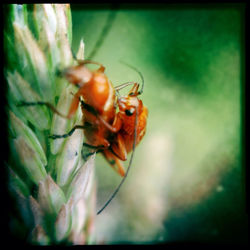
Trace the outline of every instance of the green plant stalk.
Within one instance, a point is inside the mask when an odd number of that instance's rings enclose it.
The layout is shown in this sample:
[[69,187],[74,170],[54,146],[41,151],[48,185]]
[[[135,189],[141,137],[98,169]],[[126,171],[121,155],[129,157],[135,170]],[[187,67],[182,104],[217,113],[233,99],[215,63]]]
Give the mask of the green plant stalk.
[[[71,13],[69,4],[26,4],[20,5],[12,4],[4,6],[7,11],[5,16],[4,39],[5,54],[7,63],[4,69],[5,77],[8,84],[8,101],[7,110],[9,117],[9,134],[10,160],[6,165],[9,171],[8,183],[10,195],[18,211],[18,215],[11,214],[10,230],[12,234],[18,237],[23,236],[23,240],[32,244],[45,245],[64,244],[68,245],[77,244],[87,244],[92,230],[95,211],[95,190],[93,178],[95,154],[84,163],[81,157],[81,151],[83,140],[83,131],[78,131],[68,138],[55,140],[48,139],[49,134],[64,134],[77,123],[81,122],[81,112],[80,108],[74,118],[70,120],[60,117],[44,106],[39,105],[31,106],[17,106],[21,102],[33,102],[44,101],[49,102],[66,115],[72,100],[72,94],[76,89],[64,79],[57,76],[56,71],[74,64],[71,51],[72,33],[72,26]],[[81,41],[77,55],[78,59],[83,59],[84,51],[84,45]]]

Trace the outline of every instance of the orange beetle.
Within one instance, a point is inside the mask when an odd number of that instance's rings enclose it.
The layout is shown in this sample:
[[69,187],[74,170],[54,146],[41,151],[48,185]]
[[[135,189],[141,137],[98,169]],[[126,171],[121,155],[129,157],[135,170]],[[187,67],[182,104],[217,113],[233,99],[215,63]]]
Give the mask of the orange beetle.
[[[139,92],[138,90],[139,84],[135,83],[133,87],[129,92],[128,96],[118,98],[117,103],[118,103],[119,111],[116,115],[115,119],[122,125],[117,133],[111,135],[108,139],[111,143],[110,147],[104,150],[103,151],[104,156],[110,161],[114,160],[117,165],[118,165],[120,170],[122,168],[122,164],[120,160],[125,161],[127,160],[127,154],[133,150],[133,145],[135,140],[135,146],[139,143],[145,134],[146,130],[147,119],[148,111],[140,99],[138,99]],[[138,120],[135,128],[136,119]]]
[[[125,175],[124,167],[121,162],[127,160],[127,154],[132,151],[135,133],[135,117],[138,116],[138,125],[136,131],[136,145],[140,142],[144,135],[146,130],[147,113],[148,113],[147,109],[137,97],[142,92],[138,90],[139,84],[135,83],[128,95],[129,96],[117,98],[115,94],[115,90],[112,84],[104,73],[105,67],[98,63],[87,60],[79,61],[79,65],[68,68],[62,72],[65,78],[70,82],[80,87],[76,94],[75,94],[67,116],[69,118],[73,116],[77,109],[80,101],[83,115],[83,126],[76,125],[67,135],[71,135],[75,128],[83,128],[86,140],[84,145],[101,151],[110,164],[121,176]],[[97,70],[91,71],[84,65],[88,63],[93,63],[100,66]],[[127,83],[116,87],[117,91],[122,88],[133,83]],[[57,139],[55,138],[65,137],[65,135],[53,135],[52,138]],[[120,111],[116,114],[116,107],[117,103]],[[84,101],[80,100],[80,96],[84,99]]]
[[[138,92],[139,84],[130,82],[118,86],[114,88],[112,84],[104,73],[105,68],[102,64],[88,60],[78,60],[78,65],[67,68],[61,73],[70,83],[77,85],[79,89],[75,94],[67,115],[64,115],[53,107],[50,103],[44,102],[20,102],[17,106],[30,105],[46,105],[54,112],[63,117],[70,119],[76,113],[80,101],[83,115],[83,125],[75,125],[67,134],[61,135],[51,135],[50,138],[55,139],[60,138],[64,138],[71,135],[77,129],[84,129],[86,141],[84,145],[97,150],[103,154],[110,164],[121,176],[125,175],[123,164],[121,162],[127,160],[127,154],[132,151],[134,141],[136,146],[143,137],[146,131],[147,116],[148,110],[137,96],[142,93],[143,87]],[[127,97],[121,97],[117,98],[116,93],[121,89],[132,84],[134,85],[129,93]],[[89,63],[96,64],[100,66],[97,70],[91,71],[84,65]],[[116,113],[116,106],[120,107],[118,113]],[[134,124],[138,118],[138,125]],[[84,101],[79,98],[83,97]]]
[[[86,145],[101,152],[111,165],[120,175],[124,177],[114,192],[108,200],[96,214],[100,214],[111,201],[119,190],[125,179],[131,166],[135,147],[141,140],[145,134],[146,129],[148,110],[137,96],[142,93],[144,81],[143,81],[141,90],[139,91],[139,84],[135,83],[128,95],[124,97],[120,97],[116,99],[115,92],[124,87],[133,83],[126,83],[119,86],[114,89],[104,72],[105,68],[100,64],[100,68],[94,72],[90,72],[84,65],[86,63],[95,63],[91,61],[83,61],[77,66],[69,68],[64,71],[64,75],[72,84],[77,84],[80,88],[75,95],[68,113],[68,117],[71,117],[76,111],[80,100],[83,116],[83,126],[76,125],[68,134],[69,135],[73,132],[75,128],[84,128],[85,137],[88,139]],[[124,168],[121,162],[127,160],[127,154],[132,151],[132,153],[128,167],[126,174]],[[116,103],[120,110],[116,113]],[[83,97],[85,102],[79,99]],[[141,73],[137,71],[141,76],[143,80]]]
[[[110,164],[120,175],[124,177],[115,191],[102,208],[96,214],[100,214],[113,198],[120,188],[126,177],[132,162],[135,147],[141,140],[145,134],[146,129],[148,110],[138,97],[143,91],[144,80],[140,92],[139,89],[139,84],[130,82],[122,84],[115,88],[104,73],[105,67],[101,64],[87,60],[79,61],[78,65],[65,69],[61,74],[71,83],[76,85],[80,88],[75,94],[67,115],[65,116],[55,109],[50,103],[43,102],[29,103],[23,102],[19,105],[47,105],[54,112],[61,116],[65,117],[69,119],[76,113],[80,101],[83,115],[83,125],[77,125],[72,128],[69,133],[62,135],[51,135],[50,138],[55,139],[69,136],[77,129],[84,129],[84,133],[86,138],[84,145],[93,148],[97,151],[101,152]],[[123,97],[117,97],[116,94],[121,89],[132,84],[134,84],[128,95]],[[132,151],[132,153],[126,174],[122,162],[127,160],[127,154]],[[88,63],[93,63],[100,66],[97,70],[91,71],[84,65]],[[117,105],[119,110],[116,114],[116,107]],[[143,80],[141,73],[137,71],[141,76]],[[81,100],[82,97],[85,101]]]

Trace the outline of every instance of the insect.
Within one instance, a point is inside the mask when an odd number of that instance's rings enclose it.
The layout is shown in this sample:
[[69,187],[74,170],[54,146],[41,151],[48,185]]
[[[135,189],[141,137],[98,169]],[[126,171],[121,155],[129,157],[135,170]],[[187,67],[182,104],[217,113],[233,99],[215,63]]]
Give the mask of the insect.
[[[108,205],[118,191],[125,179],[131,166],[136,145],[141,141],[146,131],[147,117],[148,111],[138,96],[143,93],[144,81],[142,74],[136,69],[129,65],[126,65],[137,71],[140,75],[142,80],[142,86],[139,91],[139,83],[129,82],[125,83],[118,86],[114,87],[104,72],[105,68],[102,64],[89,60],[77,60],[72,50],[72,55],[78,63],[77,65],[67,68],[59,74],[64,77],[72,84],[76,85],[79,89],[74,95],[72,103],[66,116],[54,108],[50,103],[44,102],[21,102],[18,106],[29,105],[45,105],[60,116],[70,119],[75,115],[80,102],[82,113],[82,124],[74,126],[67,134],[61,135],[50,135],[51,139],[65,138],[73,134],[76,129],[83,129],[86,141],[82,145],[97,152],[101,152],[111,166],[123,179],[111,197],[99,211],[98,214]],[[103,30],[101,34],[88,58],[92,58],[97,53],[109,31],[115,19],[116,12],[112,11],[109,15]],[[119,97],[119,90],[130,85],[133,85],[127,96]],[[128,153],[132,152],[127,170],[125,173],[122,162],[127,160]],[[95,64],[100,67],[96,70],[92,71],[87,68],[85,64]],[[86,154],[84,157],[82,149],[82,155],[86,160]]]
[[[141,76],[142,80],[142,87],[139,92],[139,84],[130,82],[126,83],[114,88],[104,72],[105,69],[103,65],[89,60],[84,61],[80,61],[79,65],[66,69],[62,74],[72,83],[80,87],[74,97],[67,117],[71,117],[76,111],[80,101],[83,115],[83,126],[76,126],[66,135],[70,135],[76,128],[84,128],[84,133],[87,140],[86,146],[94,148],[103,154],[106,159],[110,164],[120,175],[124,177],[115,191],[102,208],[96,214],[100,214],[103,210],[111,201],[120,188],[124,181],[131,166],[135,147],[142,139],[145,134],[147,121],[148,109],[144,106],[142,102],[138,97],[143,91],[144,83],[143,76],[137,71]],[[131,84],[134,84],[128,95],[124,97],[117,97],[116,94],[121,89]],[[86,63],[94,63],[100,66],[96,71],[90,72],[85,66]],[[127,154],[133,150],[130,160],[126,174],[122,162],[127,160]],[[63,137],[54,135],[53,139]],[[119,111],[116,114],[116,106],[118,106]],[[83,97],[84,101],[79,98]]]
[[[67,118],[71,118],[76,112],[80,101],[83,115],[83,125],[76,125],[68,134],[62,135],[56,135],[50,136],[54,139],[70,136],[76,129],[84,129],[86,141],[85,146],[95,149],[102,153],[110,164],[121,176],[125,175],[124,167],[121,162],[127,160],[127,154],[132,151],[135,131],[135,116],[138,115],[138,124],[136,132],[136,145],[140,142],[144,135],[146,130],[146,123],[148,110],[138,98],[142,91],[139,91],[139,84],[130,82],[121,85],[115,88],[104,73],[104,66],[96,62],[87,60],[79,61],[78,65],[66,69],[62,73],[70,83],[77,85],[80,89],[75,94],[68,113]],[[132,84],[134,84],[127,97],[117,97],[116,94],[120,89]],[[93,63],[101,66],[96,70],[91,72],[84,64]],[[116,106],[118,106],[119,110],[116,114]]]
[[[86,146],[94,148],[103,154],[106,159],[110,164],[120,175],[124,177],[115,191],[102,208],[96,214],[100,214],[103,210],[111,201],[115,195],[119,190],[125,179],[131,166],[135,147],[142,139],[145,134],[147,121],[148,109],[144,106],[142,102],[138,97],[143,91],[144,83],[143,77],[139,71],[137,71],[140,75],[142,79],[142,87],[139,92],[139,84],[130,82],[122,84],[114,88],[104,72],[105,69],[103,65],[89,60],[84,61],[80,61],[79,65],[67,69],[62,73],[72,84],[76,84],[79,88],[74,97],[67,116],[69,119],[75,113],[80,101],[83,115],[83,126],[76,125],[67,135],[53,135],[54,139],[71,135],[76,128],[84,128],[84,133],[87,140]],[[121,89],[132,84],[134,84],[128,95],[124,97],[117,97],[116,93]],[[94,63],[100,66],[96,71],[90,72],[85,65],[87,63]],[[127,154],[132,151],[132,153],[126,174],[122,162],[127,160]],[[116,114],[116,106],[118,106],[119,111]],[[79,98],[83,97],[84,101]]]
[[107,159],[111,153],[113,154],[122,160],[127,160],[127,153],[132,152],[129,163],[127,171],[124,177],[114,192],[102,208],[98,212],[99,215],[111,201],[119,190],[125,179],[128,173],[131,166],[136,145],[139,143],[145,134],[146,130],[147,118],[148,114],[148,110],[143,104],[141,100],[139,100],[137,96],[142,93],[143,86],[140,92],[139,90],[138,92],[139,84],[135,83],[128,95],[129,96],[118,98],[119,111],[117,115],[122,122],[120,130],[114,136],[114,138],[111,143],[111,149],[107,149],[103,152]]
[[[105,68],[102,64],[88,60],[78,60],[78,65],[67,68],[61,72],[61,75],[67,79],[71,84],[75,84],[79,89],[74,95],[72,102],[67,115],[63,115],[50,104],[45,102],[33,103],[27,103],[23,102],[22,105],[46,105],[59,115],[69,119],[75,114],[80,102],[83,115],[82,125],[75,125],[67,134],[61,135],[51,135],[50,138],[55,139],[67,137],[73,134],[76,129],[83,129],[85,135],[86,141],[83,145],[91,148],[98,152],[102,153],[111,166],[119,174],[124,177],[119,185],[111,197],[99,211],[98,214],[108,205],[120,188],[126,177],[132,162],[134,151],[136,146],[142,139],[146,132],[146,128],[148,111],[141,101],[138,97],[143,91],[144,83],[143,77],[139,71],[136,71],[141,75],[142,81],[142,87],[139,91],[139,83],[129,82],[120,85],[114,88],[108,77],[104,74]],[[133,84],[133,86],[127,96],[119,97],[119,90]],[[125,172],[122,162],[127,160],[127,156],[132,150],[132,153],[127,171]],[[100,65],[97,70],[91,71],[85,66],[90,63]],[[119,111],[115,112],[118,107]]]

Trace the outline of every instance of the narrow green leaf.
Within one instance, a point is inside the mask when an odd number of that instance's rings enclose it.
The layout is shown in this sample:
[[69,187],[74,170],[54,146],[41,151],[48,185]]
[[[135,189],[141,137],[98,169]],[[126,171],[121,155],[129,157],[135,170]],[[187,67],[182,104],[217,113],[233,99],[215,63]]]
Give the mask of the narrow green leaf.
[[42,226],[43,226],[44,223],[43,218],[44,214],[39,203],[31,196],[29,198],[30,203],[30,207],[33,214],[34,222],[35,227],[39,225]]
[[[79,129],[78,129],[67,139],[60,156],[57,157],[56,165],[57,173],[57,182],[60,186],[64,186],[66,185],[72,180],[73,174],[81,157],[81,152],[83,140],[83,130]],[[79,118],[75,124],[81,124],[81,117],[79,117]]]
[[66,17],[66,19],[68,23],[68,30],[67,35],[68,33],[68,38],[70,46],[72,46],[72,18],[70,6],[69,4],[66,4],[65,9],[67,19]]
[[63,204],[63,205],[57,217],[55,225],[55,233],[57,241],[61,241],[69,235],[72,225],[72,219],[71,215],[72,205],[72,201],[70,200],[67,204]]
[[94,165],[95,154],[91,156],[90,156],[88,160],[85,163],[77,172],[75,176],[68,189],[66,197],[67,197],[67,199],[71,198],[72,199],[76,202],[77,201],[82,197],[83,197],[90,179],[91,173],[93,171]]
[[58,213],[62,206],[66,201],[66,199],[64,193],[61,189],[53,180],[50,176],[49,174],[46,181],[46,183],[48,190],[48,194],[50,198],[53,208],[56,214]]
[[27,25],[27,20],[28,22],[27,15],[27,5],[25,4],[13,4],[13,18],[12,22],[17,22],[21,25],[23,26]]
[[[15,22],[13,25],[14,29],[16,46],[19,53],[20,62],[23,66],[23,70],[24,78],[29,82],[35,84],[38,90],[42,95],[44,101],[53,102],[52,93],[54,92],[50,90],[54,88],[53,87],[49,75],[48,65],[47,64],[45,55],[38,45],[27,26],[22,27],[20,24]],[[24,62],[20,61],[24,59]]]
[[31,234],[31,241],[33,244],[44,245],[49,245],[50,243],[50,239],[44,230],[40,225],[37,225],[34,229]]
[[60,52],[57,46],[57,42],[53,33],[50,26],[49,25],[48,21],[44,19],[43,22],[44,31],[41,35],[40,40],[41,47],[42,47],[46,48],[47,58],[48,59],[47,63],[49,63],[49,69],[51,73],[51,74],[55,76],[56,74],[57,67],[60,61]]
[[29,189],[25,182],[23,182],[21,178],[10,168],[9,169],[9,185],[10,189],[12,189],[16,191],[14,192],[19,192],[25,196],[26,197],[27,197],[31,194],[30,193]]
[[[36,156],[35,157],[39,159],[41,162],[43,167],[44,166],[47,164],[47,159],[45,154],[43,150],[41,145],[36,136],[31,129],[20,120],[14,113],[10,111],[9,114],[10,121],[10,125],[11,125],[16,134],[16,136],[22,136],[25,144],[34,151]],[[44,172],[46,173],[45,169],[40,171],[42,171],[43,174]]]
[[31,227],[33,223],[32,219],[32,215],[29,206],[29,202],[28,198],[23,195],[22,193],[18,192],[17,191],[15,199],[16,197],[17,206],[21,216],[22,220],[24,224],[24,228],[27,227],[27,228]]
[[85,203],[85,199],[84,198],[80,198],[78,202],[76,202],[74,206],[72,208],[72,231],[76,234],[80,233],[83,229],[84,225],[86,221],[87,212],[87,208]]
[[[49,63],[49,71],[51,72],[51,76],[55,75],[56,68],[58,64],[60,61],[60,55],[59,50],[57,46],[56,34],[57,28],[57,20],[56,15],[54,9],[51,4],[36,4],[35,7],[34,17],[34,21],[39,27],[39,38],[38,43],[39,45],[46,54],[48,60],[47,63]],[[52,81],[54,80],[53,78]]]
[[47,173],[37,153],[27,142],[26,138],[23,137],[25,136],[18,136],[14,141],[15,146],[17,151],[19,155],[20,161],[23,166],[24,169],[33,182],[37,184],[45,178]]
[[53,34],[54,35],[55,35],[57,28],[57,20],[55,12],[51,4],[36,4],[34,7],[34,12],[33,19],[36,24],[37,28],[38,26],[39,36],[39,40],[41,40],[41,36],[43,35],[45,26],[44,28],[43,24],[45,19],[47,21],[50,28]]
[[54,4],[54,7],[57,18],[57,20],[60,20],[60,22],[58,22],[57,29],[57,37],[58,45],[60,52],[60,68],[64,68],[69,66],[72,65],[73,60],[72,55],[71,46],[70,42],[68,38],[68,24],[67,15],[65,11],[65,5],[61,4]]
[[15,49],[14,40],[13,34],[9,31],[8,30],[8,34],[5,29],[4,32],[4,51],[8,51],[9,52],[5,54],[6,62],[5,67],[10,71],[18,70],[19,71],[21,70],[20,65],[17,61],[16,58],[17,58],[17,54]]
[[[12,98],[9,100],[12,100],[13,104],[13,105],[17,105],[18,103],[22,101],[31,102],[37,102],[42,100],[39,96],[21,76],[19,73],[15,72],[12,74],[8,72],[7,78],[9,86],[10,87],[9,92]],[[49,128],[50,118],[49,112],[47,107],[45,107],[37,105],[38,106],[26,106],[18,107],[19,111],[24,115],[24,117],[40,130],[44,130]]]
[[38,196],[38,201],[44,211],[50,214],[57,214],[61,208],[62,206],[66,201],[65,195],[58,185],[54,182],[50,175],[48,175],[46,179],[43,181],[39,183]]

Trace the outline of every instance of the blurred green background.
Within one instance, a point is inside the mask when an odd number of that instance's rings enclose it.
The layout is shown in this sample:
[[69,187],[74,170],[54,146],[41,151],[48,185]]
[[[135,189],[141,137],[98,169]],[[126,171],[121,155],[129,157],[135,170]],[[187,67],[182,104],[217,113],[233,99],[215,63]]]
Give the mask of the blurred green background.
[[[195,242],[210,242],[243,243],[247,241],[247,218],[245,206],[244,168],[242,166],[241,127],[242,75],[243,62],[242,57],[242,8],[222,6],[215,7],[201,6],[174,6],[168,5],[157,8],[156,6],[130,8],[121,6],[116,10],[111,10],[107,7],[100,8],[71,4],[73,29],[73,50],[76,52],[82,37],[85,43],[85,59],[90,54],[101,35],[110,15],[114,18],[109,31],[104,37],[103,42],[92,59],[105,65],[108,76],[115,86],[128,81],[140,81],[138,74],[120,62],[122,60],[132,65],[142,72],[145,79],[145,88],[141,98],[149,110],[147,133],[136,150],[133,165],[126,181],[113,201],[96,219],[96,232],[95,237],[98,243],[112,244],[117,243],[150,243],[191,241]],[[102,206],[121,180],[100,155],[97,159],[96,168],[98,190],[97,209]]]

